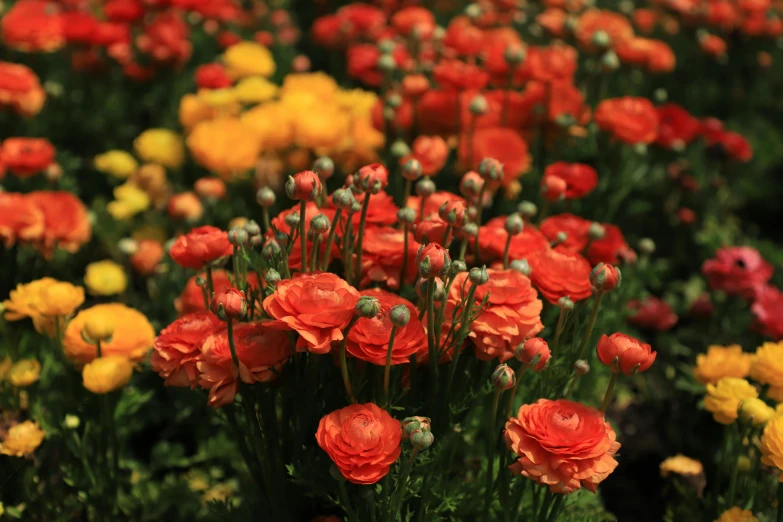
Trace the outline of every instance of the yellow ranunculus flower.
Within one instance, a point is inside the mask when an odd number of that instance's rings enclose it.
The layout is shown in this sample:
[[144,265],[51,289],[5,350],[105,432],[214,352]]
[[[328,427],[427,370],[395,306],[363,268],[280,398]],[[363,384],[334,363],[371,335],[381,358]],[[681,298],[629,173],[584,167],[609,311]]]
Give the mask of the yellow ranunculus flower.
[[214,118],[217,111],[201,97],[195,94],[186,94],[181,98],[179,108],[179,120],[182,126],[188,131],[200,122]]
[[249,76],[258,76],[269,77],[274,74],[276,67],[272,54],[266,47],[254,42],[244,41],[233,45],[226,50],[223,55],[223,61],[228,75],[234,79],[243,78]]
[[115,329],[115,322],[113,317],[107,314],[91,316],[84,324],[83,332],[86,337],[94,341],[105,341],[111,338]]
[[289,74],[285,76],[281,90],[281,95],[284,97],[297,93],[307,94],[324,103],[330,101],[338,91],[339,87],[335,79],[323,72],[298,73]]
[[233,88],[224,88],[220,89],[203,89],[198,92],[198,97],[215,110],[215,115],[228,116],[233,116],[239,113],[240,109],[239,99],[237,91]]
[[82,332],[86,323],[97,317],[107,316],[115,322],[115,329],[110,342],[101,343],[102,356],[118,355],[137,362],[144,358],[153,345],[155,334],[154,330],[148,319],[141,312],[119,303],[96,305],[80,312],[68,323],[63,339],[63,346],[66,356],[79,366],[91,361],[96,357],[96,348],[94,343],[89,343],[83,339]]
[[123,356],[110,355],[96,358],[91,362],[85,365],[82,372],[84,387],[92,393],[103,394],[111,392],[126,386],[130,380],[133,370],[133,363]]
[[259,105],[245,112],[241,117],[242,122],[252,127],[256,132],[264,149],[281,149],[289,147],[293,143],[294,130],[291,119],[291,113],[286,107],[279,103],[273,102]]
[[698,354],[696,364],[693,369],[694,378],[699,382],[703,384],[710,383],[714,383],[724,377],[731,377],[744,378],[748,376],[751,367],[752,355],[748,353],[744,353],[741,346],[737,345],[732,345],[728,346],[709,346],[706,354]]
[[40,294],[41,299],[37,305],[38,312],[43,315],[50,317],[69,316],[83,303],[85,297],[83,288],[67,282],[54,281],[53,283],[42,288]]
[[715,420],[722,424],[730,424],[737,420],[740,403],[745,400],[758,397],[758,392],[747,380],[731,377],[724,377],[715,384],[706,384],[707,395],[704,400],[705,408],[712,413]]
[[161,128],[154,128],[143,131],[134,141],[134,147],[136,154],[146,162],[155,163],[170,168],[177,168],[182,165],[184,158],[184,149],[181,136],[173,131]]
[[762,463],[771,467],[777,468],[777,472],[779,481],[783,482],[783,415],[777,415],[768,422],[764,428],[761,440]]
[[30,421],[26,421],[15,425],[9,429],[4,439],[0,444],[0,454],[18,457],[22,457],[32,453],[36,449],[40,446],[44,437],[44,433],[36,422]]
[[222,118],[214,120],[201,122],[193,130],[187,139],[187,145],[194,158],[200,165],[217,174],[227,181],[247,175],[254,166],[261,152],[261,140],[253,127],[235,118]]
[[94,295],[115,295],[123,292],[127,286],[127,277],[125,271],[122,266],[110,260],[106,260],[87,264],[84,280],[89,292]]
[[278,90],[278,86],[263,77],[248,77],[239,81],[234,88],[236,99],[243,103],[249,104],[265,102],[274,98],[277,94]]
[[8,373],[13,365],[13,361],[10,357],[6,356],[4,359],[0,360],[0,380],[5,379]]
[[110,202],[107,206],[107,210],[114,219],[121,220],[126,220],[146,210],[150,207],[150,199],[148,194],[133,183],[129,182],[114,189],[115,201]]
[[754,517],[751,511],[747,510],[743,510],[739,507],[734,507],[724,512],[723,512],[719,518],[714,522],[758,522],[758,518]]
[[682,475],[686,476],[691,475],[698,475],[704,472],[703,464],[699,461],[680,454],[664,459],[664,461],[659,465],[661,476],[665,477],[671,474]]
[[41,364],[35,359],[23,359],[18,361],[13,365],[8,373],[7,379],[14,387],[25,387],[37,382],[40,376]]
[[136,159],[130,153],[120,150],[111,150],[99,155],[94,158],[94,165],[97,170],[115,177],[124,179],[133,174],[138,167]]
[[758,426],[763,425],[771,418],[775,415],[775,410],[764,402],[763,400],[756,398],[750,398],[742,401],[739,408],[739,415],[744,420]]
[[369,120],[372,109],[378,103],[378,95],[371,91],[366,91],[359,89],[354,89],[350,90],[338,90],[336,97],[336,102],[342,109],[351,113],[354,117]]
[[300,147],[314,150],[335,148],[350,131],[350,119],[348,115],[333,106],[315,106],[302,110],[296,111],[292,113],[294,125],[295,143]]
[[3,302],[5,320],[14,321],[29,317],[33,320],[36,331],[51,336],[55,335],[58,318],[72,314],[84,301],[84,292],[82,288],[47,277],[18,286],[10,292],[9,299]]
[[235,494],[237,489],[231,482],[223,482],[208,489],[202,496],[202,502],[207,503],[215,501],[224,502]]
[[55,279],[47,277],[24,284],[20,284],[13,290],[9,293],[9,298],[3,302],[5,320],[16,321],[29,317],[33,318],[40,315],[39,308],[41,297],[41,292],[44,288],[57,282]]
[[757,349],[750,371],[750,377],[759,382],[770,386],[766,394],[774,400],[779,402],[783,401],[783,342],[774,343],[772,342],[767,342]]
[[361,151],[368,151],[373,152],[381,148],[386,140],[383,133],[377,130],[368,119],[354,119],[351,123],[351,133],[350,138],[343,143],[343,150],[352,149],[357,149]]

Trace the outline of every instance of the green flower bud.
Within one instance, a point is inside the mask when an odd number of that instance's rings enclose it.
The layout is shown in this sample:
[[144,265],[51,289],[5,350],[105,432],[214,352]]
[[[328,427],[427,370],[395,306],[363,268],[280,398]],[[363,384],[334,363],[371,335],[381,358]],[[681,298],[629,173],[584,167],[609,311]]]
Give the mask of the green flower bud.
[[389,315],[392,325],[398,327],[403,327],[407,325],[409,321],[411,316],[410,311],[406,305],[401,304],[395,306],[390,309]]
[[475,267],[470,270],[469,274],[469,278],[472,284],[479,286],[486,284],[489,280],[489,276],[485,266],[479,267]]
[[380,310],[380,303],[377,298],[369,296],[361,296],[356,305],[356,311],[359,316],[363,318],[373,318],[377,316]]

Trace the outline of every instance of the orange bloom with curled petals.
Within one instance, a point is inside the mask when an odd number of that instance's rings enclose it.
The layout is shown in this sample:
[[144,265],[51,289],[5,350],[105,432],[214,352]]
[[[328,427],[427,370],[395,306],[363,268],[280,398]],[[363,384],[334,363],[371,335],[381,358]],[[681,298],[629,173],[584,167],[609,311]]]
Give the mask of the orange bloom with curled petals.
[[[498,270],[488,269],[489,279],[487,283],[478,287],[475,293],[476,302],[481,302],[488,293],[487,309],[472,323],[470,335],[474,340],[476,347],[476,357],[481,360],[491,360],[497,357],[502,363],[513,357],[516,346],[526,338],[534,336],[544,329],[540,316],[543,305],[527,276],[515,270]],[[448,307],[455,307],[464,297],[462,291],[467,293],[472,284],[468,279],[468,273],[464,272],[457,275],[450,291]]]
[[25,195],[16,193],[0,192],[0,240],[8,247],[12,246],[16,241],[30,242],[39,239],[44,231],[44,212]]
[[444,139],[439,136],[418,136],[414,141],[412,147],[412,155],[402,161],[403,166],[408,159],[416,159],[420,162],[422,169],[422,175],[427,176],[431,176],[437,174],[444,166],[449,153],[449,148]]
[[[534,225],[526,222],[522,232],[512,237],[509,248],[509,260],[529,259],[538,253],[551,249],[549,241]],[[504,227],[506,217],[500,216],[490,220],[486,225],[481,227],[479,234],[479,244],[482,261],[502,259],[508,235]]]
[[297,332],[299,336],[296,347],[298,351],[308,351],[318,354],[329,353],[332,342],[343,340],[343,331],[354,316],[354,308],[360,296],[358,291],[336,275],[329,273],[300,274],[291,279],[283,280],[278,285],[276,291],[263,300],[263,308],[274,320],[266,324],[272,328]]
[[614,471],[618,464],[614,457],[620,447],[613,429],[609,423],[605,421],[603,413],[591,407],[563,399],[559,400],[539,399],[536,403],[522,405],[517,416],[510,419],[505,426],[505,439],[507,447],[520,458],[509,467],[513,473],[522,475],[541,485],[547,485],[552,493],[569,494],[583,487],[594,493],[598,485]]
[[528,144],[516,130],[502,127],[476,129],[470,141],[466,133],[461,136],[458,152],[459,160],[466,169],[477,170],[482,159],[486,157],[494,158],[504,165],[503,173],[502,186],[506,187],[528,170],[530,166],[531,158],[528,152]]
[[413,235],[408,231],[408,252],[403,252],[405,232],[391,227],[369,227],[365,232],[365,236],[362,245],[363,250],[361,287],[366,287],[375,282],[383,282],[390,288],[399,289],[403,258],[407,257],[406,271],[404,275],[405,283],[410,284],[415,283],[418,271],[415,261],[418,249],[422,245],[415,240]]
[[28,177],[44,171],[53,163],[55,155],[55,148],[46,138],[35,138],[19,137],[17,138],[9,138],[2,142],[0,153],[4,166],[13,174],[22,178]]
[[536,287],[550,303],[556,304],[561,297],[567,296],[575,302],[588,298],[592,293],[591,284],[589,278],[591,270],[590,264],[583,256],[569,252],[561,247],[555,249],[545,250],[529,258],[528,261],[532,271],[531,278]]
[[323,417],[320,422],[315,436],[319,445],[329,456],[346,479],[355,484],[374,484],[390,472],[390,468],[401,454],[402,425],[385,411],[374,404],[370,403],[364,405],[354,404],[335,411]]
[[635,144],[640,143],[649,144],[657,138],[659,123],[659,117],[652,103],[646,98],[628,96],[624,97],[603,100],[597,107],[594,117],[600,129],[611,134],[616,139],[629,144]]
[[37,114],[43,106],[46,96],[45,92],[41,86],[38,78],[32,70],[23,65],[0,61],[0,107],[6,106],[10,107],[18,113],[28,117]]
[[290,358],[294,351],[288,336],[283,332],[268,327],[268,323],[235,323],[233,330],[234,343],[239,364],[238,370],[234,365],[230,348],[227,329],[223,328],[209,336],[203,343],[201,358],[196,364],[199,374],[199,381],[202,387],[210,389],[208,403],[211,407],[216,408],[233,402],[238,386],[237,376],[244,382],[250,384],[254,382],[268,382],[277,378],[283,366]]
[[621,14],[613,11],[596,9],[588,9],[578,19],[575,35],[578,41],[583,48],[590,50],[594,49],[593,36],[598,31],[603,31],[609,36],[612,47],[625,40],[634,37],[633,29],[629,20]]
[[669,72],[673,70],[676,64],[676,58],[670,46],[661,40],[635,37],[620,42],[615,48],[617,55],[622,62],[639,66],[644,68],[651,72]]
[[217,331],[224,328],[223,322],[214,314],[210,312],[195,312],[181,317],[162,330],[154,342],[150,363],[153,370],[165,379],[165,385],[171,386],[195,388],[198,381],[197,361],[201,358],[201,349],[205,339]]
[[44,0],[21,0],[13,5],[0,20],[0,38],[10,48],[25,52],[52,52],[60,48],[66,43],[65,36],[65,21],[62,17],[57,4]]
[[36,243],[36,247],[47,257],[51,256],[55,247],[61,248],[71,253],[75,253],[81,246],[89,241],[92,235],[92,230],[85,205],[75,196],[71,193],[66,191],[36,191],[25,196],[42,211],[44,216],[44,230],[42,235]]

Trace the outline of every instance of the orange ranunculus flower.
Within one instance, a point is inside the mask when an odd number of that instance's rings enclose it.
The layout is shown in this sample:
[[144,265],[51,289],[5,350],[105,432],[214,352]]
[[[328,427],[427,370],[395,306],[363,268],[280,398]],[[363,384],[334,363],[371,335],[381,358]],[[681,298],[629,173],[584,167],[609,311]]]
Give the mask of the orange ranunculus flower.
[[631,144],[643,143],[648,144],[654,141],[657,137],[659,122],[659,117],[652,103],[646,98],[627,96],[623,97],[603,100],[597,107],[594,118],[599,127],[603,130],[610,133],[615,139]]
[[51,52],[60,48],[66,43],[65,36],[65,24],[57,5],[45,0],[21,0],[13,5],[0,20],[0,38],[10,48],[25,52]]
[[567,296],[575,302],[587,299],[592,293],[589,277],[591,270],[590,264],[583,256],[569,252],[559,246],[557,249],[551,249],[542,251],[528,259],[532,271],[531,278],[536,287],[550,303],[556,304],[561,297]]
[[94,320],[98,321],[109,318],[115,326],[111,341],[101,343],[102,355],[116,355],[125,357],[133,361],[141,361],[153,345],[155,332],[148,320],[141,312],[118,303],[96,305],[80,312],[70,321],[65,331],[63,342],[63,347],[66,355],[77,365],[82,366],[96,357],[96,348],[94,344],[86,342],[82,336],[82,332],[87,322]]
[[16,193],[0,192],[0,239],[8,248],[18,241],[28,242],[40,239],[44,231],[44,213],[25,195]]
[[[205,307],[202,289],[196,283],[196,277],[206,278],[205,272],[201,273],[193,276],[189,279],[180,295],[174,302],[175,309],[181,315],[202,311],[208,311],[209,307]],[[224,290],[232,287],[228,272],[222,269],[212,269],[213,286],[214,292],[218,293]],[[258,287],[257,276],[253,273],[248,273],[248,285],[254,288]]]
[[536,16],[536,21],[546,32],[555,37],[562,38],[565,33],[565,25],[567,18],[566,12],[561,9],[549,7]]
[[91,238],[92,230],[85,205],[75,196],[69,192],[63,191],[36,191],[25,196],[31,201],[43,212],[45,225],[42,237],[36,242],[36,246],[47,257],[51,256],[55,247],[61,248],[69,252],[74,253]]
[[271,327],[297,332],[299,336],[296,347],[298,351],[308,351],[318,354],[328,353],[331,348],[331,342],[343,340],[343,331],[349,323],[354,314],[354,308],[360,295],[358,291],[336,275],[329,273],[300,274],[291,279],[281,281],[278,285],[276,291],[263,301],[263,308],[274,320],[267,324]]
[[[475,293],[476,302],[481,302],[488,293],[487,309],[472,323],[470,335],[476,346],[476,357],[481,360],[491,360],[497,357],[501,363],[513,358],[516,346],[525,339],[537,335],[543,328],[540,316],[543,305],[527,276],[515,270],[500,270],[488,269],[489,279],[487,283],[478,287]],[[452,310],[465,296],[472,285],[468,278],[468,273],[464,272],[457,275],[451,287],[448,305]],[[447,309],[447,316],[452,313]]]
[[458,153],[460,161],[464,167],[473,170],[477,170],[480,162],[486,157],[497,159],[504,167],[503,171],[504,175],[501,184],[506,187],[529,169],[531,159],[528,153],[528,145],[519,133],[512,129],[502,127],[477,129],[470,140],[466,134],[461,135]]
[[428,345],[424,328],[417,317],[418,310],[410,301],[384,290],[368,290],[361,295],[376,297],[380,304],[378,315],[372,318],[360,318],[350,330],[346,344],[346,350],[353,356],[361,360],[384,367],[387,354],[391,331],[393,326],[390,316],[390,310],[397,305],[404,305],[410,311],[410,319],[407,324],[397,330],[392,351],[391,365],[406,364],[412,355]]
[[2,142],[0,149],[0,156],[4,165],[10,172],[18,177],[28,177],[44,171],[53,163],[55,155],[55,148],[46,138],[35,138],[19,137],[17,138],[9,138]]
[[[525,223],[523,231],[512,238],[509,248],[509,260],[531,259],[536,254],[550,249],[550,242],[532,223]],[[502,259],[508,235],[504,227],[506,217],[500,216],[490,220],[487,224],[481,227],[479,233],[479,245],[482,261]]]
[[215,332],[204,341],[201,357],[196,364],[199,374],[199,381],[202,387],[210,389],[208,403],[213,409],[233,402],[238,386],[237,376],[245,383],[268,382],[276,379],[283,366],[290,358],[294,351],[288,336],[283,332],[270,328],[268,323],[254,322],[256,323],[236,323],[233,329],[234,342],[239,366],[238,370],[234,365],[230,349],[227,329],[221,329]]
[[193,221],[199,220],[203,214],[204,208],[202,202],[194,192],[187,191],[182,193],[172,195],[167,204],[167,214],[173,219]]
[[[319,208],[316,202],[308,200],[305,211],[306,232],[308,236],[307,243],[308,252],[312,253],[313,249],[310,227],[312,219],[319,214],[323,214],[329,219],[330,223],[334,222],[335,210],[327,207]],[[291,228],[285,223],[285,218],[295,212],[299,214],[299,204],[289,209],[283,210],[271,220],[271,229],[267,231],[266,238],[274,238],[274,230],[289,234]],[[292,246],[288,258],[289,267],[300,268],[302,260],[301,253],[301,243],[297,239]],[[383,210],[380,199],[386,194],[382,193],[372,197],[372,203],[369,210],[367,222],[368,226],[375,224],[371,215]],[[335,241],[331,251],[332,260],[340,257],[340,250]],[[326,250],[326,237],[322,236],[319,248],[319,255],[324,255]],[[394,207],[393,214],[396,221],[396,207]],[[353,224],[358,227],[358,220]],[[373,208],[377,203],[379,207]],[[390,205],[394,205],[392,200]]]
[[422,169],[422,175],[427,176],[432,176],[438,173],[444,166],[449,153],[449,148],[444,139],[439,136],[418,136],[413,143],[411,155],[403,161],[403,165],[407,159],[416,159],[420,162]]
[[572,82],[577,69],[577,51],[573,47],[562,44],[556,44],[545,47],[528,47],[526,58],[518,72],[516,79],[521,82],[530,81],[536,81],[550,83]]
[[542,485],[546,485],[553,493],[568,494],[583,487],[594,493],[597,487],[618,465],[614,457],[620,447],[614,431],[609,423],[605,421],[603,413],[591,407],[563,399],[559,400],[539,399],[536,403],[522,405],[517,416],[511,418],[505,425],[505,439],[507,447],[520,458],[509,467],[513,473],[520,474]]
[[164,252],[162,245],[157,241],[150,239],[144,239],[138,242],[136,251],[130,258],[130,262],[133,269],[138,273],[142,275],[149,275],[153,273],[163,258]]
[[39,79],[33,71],[24,65],[0,61],[0,107],[7,106],[25,116],[33,116],[40,111],[44,103],[46,95],[40,84]]
[[582,13],[578,20],[575,34],[578,41],[583,48],[591,50],[595,48],[593,37],[597,31],[603,31],[608,35],[611,41],[610,45],[614,46],[627,39],[633,37],[633,29],[629,20],[621,14],[613,11],[596,9],[589,9]]
[[261,139],[253,126],[235,118],[221,118],[214,120],[207,120],[196,124],[191,133],[187,138],[187,145],[196,162],[228,181],[238,178],[245,177],[254,166],[261,152]]
[[329,456],[346,479],[355,484],[374,484],[389,473],[391,467],[401,454],[402,425],[385,411],[374,404],[369,403],[364,405],[354,404],[328,414],[321,419],[315,436],[319,445]]
[[215,227],[209,226],[201,226],[193,229],[189,232],[178,237],[170,250],[171,258],[178,264],[184,267],[198,270],[222,257],[231,255],[233,251],[226,232]]
[[195,312],[182,316],[162,330],[154,342],[150,363],[153,370],[165,379],[165,384],[171,386],[195,388],[198,383],[198,373],[196,365],[201,358],[201,349],[206,338],[224,327],[224,323],[214,314],[210,312]]
[[662,41],[653,39],[634,37],[619,43],[615,48],[617,55],[622,62],[640,66],[652,72],[669,72],[673,70],[676,64],[676,58],[670,46]]
[[651,350],[651,346],[623,333],[615,333],[609,336],[602,334],[597,346],[598,359],[615,373],[623,373],[627,375],[631,375],[645,371],[650,368],[657,356],[657,352]]
[[403,249],[405,232],[391,227],[367,227],[362,245],[363,249],[361,287],[368,287],[374,282],[383,282],[390,288],[396,289],[400,287],[400,280],[403,256],[407,257],[405,283],[410,284],[416,281],[417,271],[415,260],[420,243],[416,241],[412,234],[408,231],[408,250],[404,254]]

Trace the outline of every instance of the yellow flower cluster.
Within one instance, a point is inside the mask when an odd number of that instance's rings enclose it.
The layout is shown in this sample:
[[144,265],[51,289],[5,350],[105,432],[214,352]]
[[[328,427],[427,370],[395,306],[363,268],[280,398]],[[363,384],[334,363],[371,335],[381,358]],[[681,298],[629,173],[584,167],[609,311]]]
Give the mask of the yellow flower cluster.
[[71,315],[84,301],[84,289],[65,282],[58,281],[52,278],[46,277],[29,283],[17,285],[16,289],[11,291],[8,299],[3,302],[5,320],[15,321],[30,317],[37,331],[53,337],[58,326],[63,327],[62,320]]
[[703,474],[704,469],[702,463],[699,461],[680,454],[664,459],[664,461],[659,465],[661,476],[666,477],[673,474],[686,476]]
[[137,155],[146,162],[160,165],[169,168],[177,168],[181,166],[184,161],[184,148],[181,137],[177,133],[167,129],[157,128],[153,128],[142,132],[134,141],[134,148]]
[[94,167],[99,171],[108,174],[117,178],[124,179],[129,177],[135,172],[138,167],[137,161],[130,153],[119,150],[112,150],[94,157]]
[[750,377],[759,382],[770,386],[767,395],[772,399],[779,402],[783,402],[783,342],[774,343],[768,342],[757,349],[750,371]]
[[732,377],[724,377],[715,384],[707,384],[707,395],[704,400],[705,408],[712,413],[715,420],[722,424],[730,424],[737,420],[739,407],[742,402],[748,399],[754,399],[758,397],[758,392],[754,386],[744,379]]
[[99,295],[106,296],[120,294],[127,288],[127,277],[124,269],[121,265],[110,260],[105,260],[88,264],[84,278],[85,285],[92,295]]
[[17,457],[23,457],[32,453],[43,441],[44,433],[40,428],[38,424],[32,421],[26,421],[15,425],[9,429],[5,437],[0,444],[0,454]]
[[744,353],[741,346],[737,345],[725,346],[710,346],[705,354],[700,354],[697,356],[696,365],[693,369],[694,378],[700,383],[705,384],[710,383],[714,383],[724,377],[729,377],[744,378],[748,376],[751,367],[752,355],[748,353]]
[[758,522],[758,518],[753,515],[751,511],[747,510],[743,510],[739,507],[734,507],[721,514],[721,516],[714,522]]

